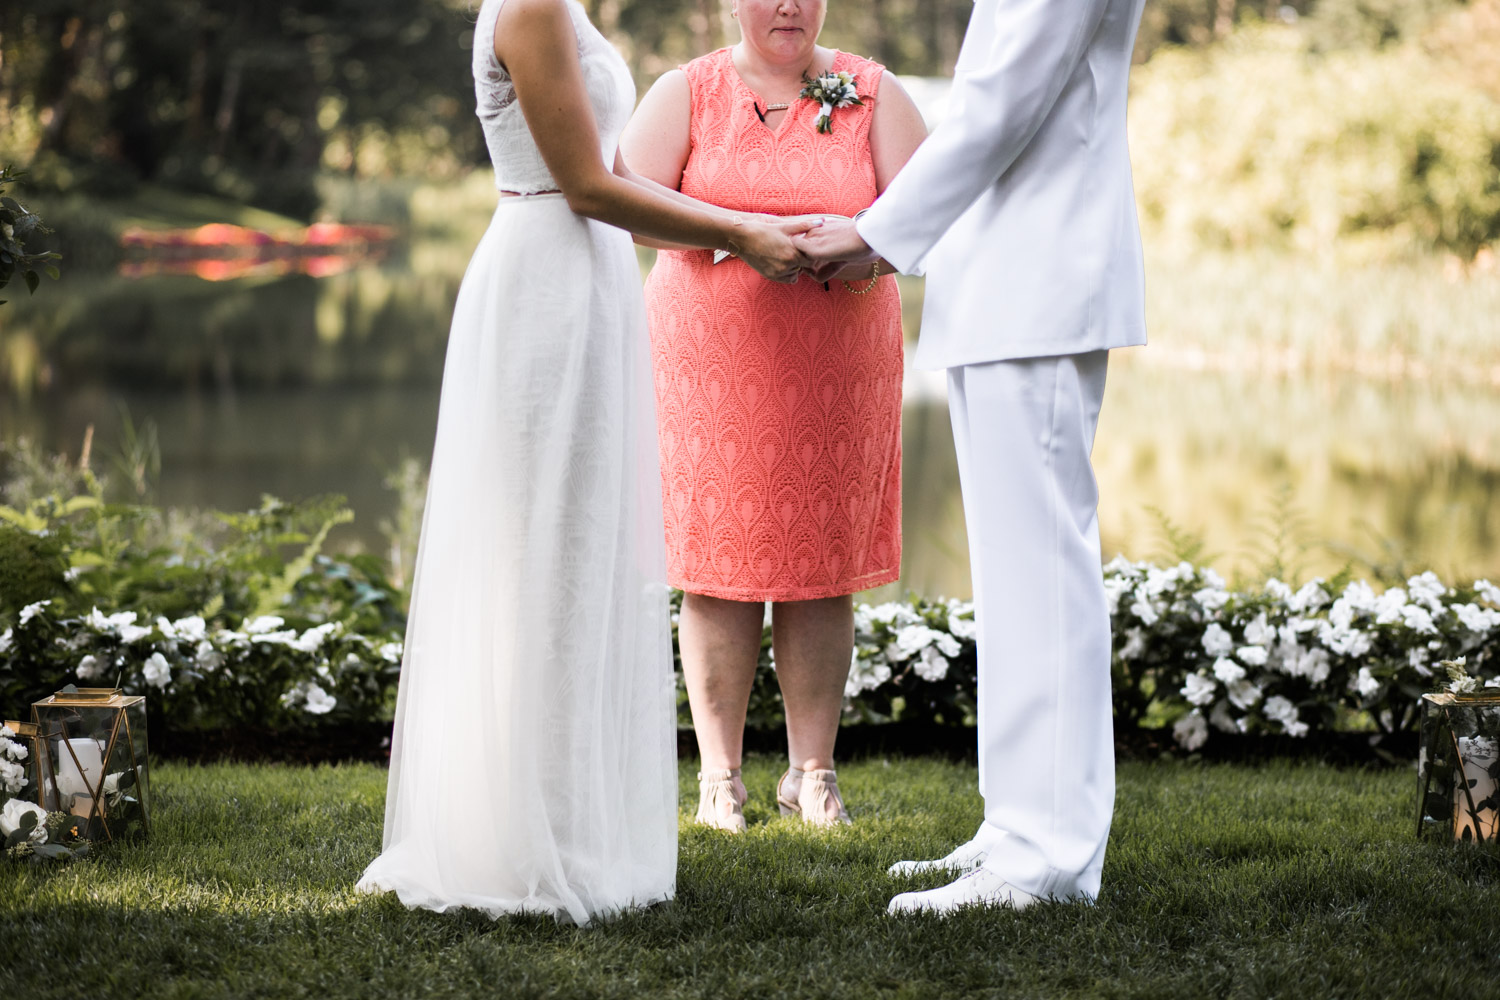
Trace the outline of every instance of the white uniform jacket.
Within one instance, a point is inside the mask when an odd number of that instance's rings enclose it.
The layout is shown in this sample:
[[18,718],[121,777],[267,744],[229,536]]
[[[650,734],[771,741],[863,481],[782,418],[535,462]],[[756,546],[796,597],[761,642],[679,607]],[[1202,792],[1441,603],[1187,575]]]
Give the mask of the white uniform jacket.
[[1008,359],[1065,355],[1145,343],[1143,266],[1126,133],[1127,76],[1143,0],[977,0],[956,67],[948,115],[857,225],[865,241],[904,273],[928,275],[922,331],[913,364],[932,369]]

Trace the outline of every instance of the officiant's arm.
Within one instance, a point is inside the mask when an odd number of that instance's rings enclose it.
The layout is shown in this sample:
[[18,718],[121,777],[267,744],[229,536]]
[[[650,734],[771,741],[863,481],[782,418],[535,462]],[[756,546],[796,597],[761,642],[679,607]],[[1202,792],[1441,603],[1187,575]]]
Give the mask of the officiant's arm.
[[941,123],[856,226],[864,241],[907,274],[923,274],[923,259],[949,228],[1011,165],[1035,135],[1077,67],[1102,20],[1108,0],[999,0],[994,7],[993,41],[977,69],[955,74],[953,98],[961,113]]

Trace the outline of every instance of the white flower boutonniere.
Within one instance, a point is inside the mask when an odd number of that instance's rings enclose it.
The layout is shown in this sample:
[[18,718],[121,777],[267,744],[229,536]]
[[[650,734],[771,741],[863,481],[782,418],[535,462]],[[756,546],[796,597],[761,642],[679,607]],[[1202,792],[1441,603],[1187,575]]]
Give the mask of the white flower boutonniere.
[[831,133],[831,117],[834,109],[863,104],[857,95],[856,80],[853,74],[845,71],[835,72],[831,70],[811,80],[805,80],[805,85],[799,94],[801,98],[817,101],[821,104],[821,112],[816,121],[816,130],[820,133]]

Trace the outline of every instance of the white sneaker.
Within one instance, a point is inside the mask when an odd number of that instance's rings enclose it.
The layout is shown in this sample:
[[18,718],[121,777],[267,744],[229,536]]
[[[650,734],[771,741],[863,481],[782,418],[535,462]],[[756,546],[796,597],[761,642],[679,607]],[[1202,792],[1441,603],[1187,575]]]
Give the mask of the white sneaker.
[[960,845],[945,857],[936,860],[914,861],[910,860],[897,862],[888,868],[888,875],[909,877],[919,874],[937,871],[947,871],[961,874],[973,871],[981,866],[988,857],[989,851],[987,847],[980,846],[977,838]]
[[947,885],[925,891],[899,894],[890,901],[887,912],[891,915],[926,912],[944,916],[966,907],[1009,907],[1018,911],[1038,901],[1038,898],[1011,885],[999,874],[981,866]]

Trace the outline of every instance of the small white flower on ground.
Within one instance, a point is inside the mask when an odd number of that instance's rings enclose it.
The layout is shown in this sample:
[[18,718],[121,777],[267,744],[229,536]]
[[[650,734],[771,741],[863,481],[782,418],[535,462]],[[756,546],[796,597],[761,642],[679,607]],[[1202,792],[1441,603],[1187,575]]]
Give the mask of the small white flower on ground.
[[91,681],[102,675],[104,671],[104,666],[96,655],[89,654],[81,658],[75,670],[76,675],[80,680]]
[[1198,706],[1203,706],[1213,701],[1218,686],[1212,680],[1197,673],[1188,675],[1180,692],[1189,703]]
[[47,833],[45,822],[47,813],[38,805],[16,798],[8,800],[0,810],[0,837],[6,838],[21,828],[22,818],[29,814],[35,816],[35,824],[28,836],[28,840],[34,844],[46,843]]
[[1194,751],[1203,745],[1208,735],[1208,728],[1207,723],[1198,709],[1194,709],[1175,723],[1173,727],[1174,736],[1179,745],[1189,751]]
[[50,604],[52,600],[48,599],[27,605],[19,611],[18,621],[20,625],[24,626],[44,608]]
[[1368,667],[1361,667],[1355,679],[1354,686],[1360,696],[1367,699],[1372,697],[1379,692],[1381,686],[1379,680],[1374,677]]
[[1243,667],[1230,658],[1220,657],[1216,661],[1213,667],[1214,676],[1220,681],[1226,684],[1232,684],[1244,679],[1246,673]]
[[143,675],[146,682],[159,688],[165,689],[171,682],[171,672],[170,665],[166,659],[159,651],[150,656],[143,667]]
[[1210,656],[1219,657],[1228,655],[1235,647],[1230,633],[1217,623],[1213,623],[1208,626],[1203,635],[1202,640],[1203,649]]
[[1237,708],[1248,709],[1259,701],[1262,695],[1262,689],[1258,686],[1244,680],[1228,685],[1228,698]]
[[330,712],[337,704],[336,698],[328,693],[319,685],[314,683],[308,686],[304,707],[308,713],[320,715]]
[[1240,647],[1236,652],[1236,656],[1247,665],[1255,667],[1265,666],[1269,658],[1268,650],[1264,646],[1252,645]]

